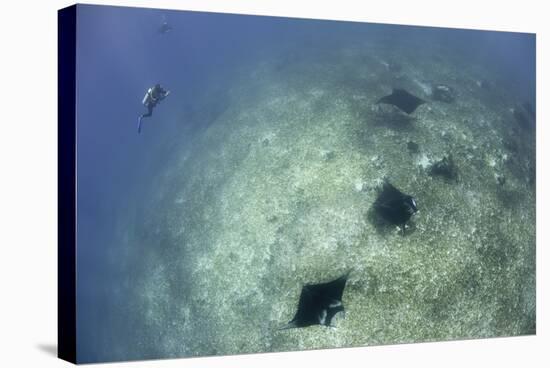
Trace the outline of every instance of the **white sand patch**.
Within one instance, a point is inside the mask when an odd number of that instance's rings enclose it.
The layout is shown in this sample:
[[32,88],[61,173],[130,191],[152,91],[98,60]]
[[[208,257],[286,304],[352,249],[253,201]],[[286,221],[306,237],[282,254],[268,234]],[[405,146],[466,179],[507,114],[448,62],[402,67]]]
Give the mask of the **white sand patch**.
[[423,169],[427,169],[431,164],[431,160],[428,158],[426,154],[422,154],[422,156],[418,159],[417,164],[423,168]]

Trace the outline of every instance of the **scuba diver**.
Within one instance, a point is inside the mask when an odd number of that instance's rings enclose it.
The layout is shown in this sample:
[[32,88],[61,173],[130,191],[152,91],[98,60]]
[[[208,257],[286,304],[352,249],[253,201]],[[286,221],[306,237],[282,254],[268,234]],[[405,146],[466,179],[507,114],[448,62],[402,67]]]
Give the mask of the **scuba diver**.
[[161,34],[165,34],[171,31],[172,31],[172,26],[166,21],[164,21],[158,29],[158,32]]
[[139,116],[138,121],[138,125],[137,129],[139,134],[141,131],[141,126],[143,117],[148,117],[152,116],[153,108],[163,99],[170,94],[170,92],[162,88],[160,84],[156,84],[156,85],[148,89],[142,101],[143,105],[148,108],[148,112]]
[[162,23],[158,29],[158,33],[161,34],[165,34],[171,31],[172,31],[172,26],[167,22],[166,15],[163,15],[162,19],[163,19]]

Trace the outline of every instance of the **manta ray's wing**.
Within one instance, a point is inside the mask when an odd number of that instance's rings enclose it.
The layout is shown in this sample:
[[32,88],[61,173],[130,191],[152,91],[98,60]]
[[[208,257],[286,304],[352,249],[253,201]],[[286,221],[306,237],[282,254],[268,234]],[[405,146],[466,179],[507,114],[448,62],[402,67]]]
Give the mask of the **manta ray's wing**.
[[318,324],[319,316],[322,310],[322,297],[319,293],[318,285],[308,285],[303,286],[300,296],[296,313],[294,317],[290,323],[295,325],[297,327],[306,327],[311,325]]
[[389,181],[385,180],[383,184],[382,192],[379,195],[375,202],[375,206],[387,206],[393,202],[393,201],[400,200],[404,197],[404,194],[392,185]]
[[328,302],[332,302],[337,301],[341,302],[343,293],[345,286],[349,273],[349,272],[337,279],[326,283],[318,284],[314,285],[310,285],[311,290],[320,295],[322,295],[322,299]]

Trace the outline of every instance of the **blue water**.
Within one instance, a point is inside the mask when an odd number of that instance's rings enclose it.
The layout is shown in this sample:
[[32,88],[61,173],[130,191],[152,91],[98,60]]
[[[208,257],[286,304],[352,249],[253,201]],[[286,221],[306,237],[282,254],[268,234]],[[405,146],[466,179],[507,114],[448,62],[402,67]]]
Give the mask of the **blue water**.
[[[456,55],[457,62],[494,66],[495,75],[507,76],[502,85],[511,98],[520,102],[528,101],[535,107],[535,36],[527,34],[455,30],[293,19],[79,5],[78,10],[77,87],[78,189],[77,327],[78,357],[83,362],[130,358],[134,359],[158,357],[158,350],[153,346],[140,345],[144,335],[153,334],[142,322],[141,311],[132,312],[131,299],[125,299],[123,290],[140,287],[132,284],[133,272],[143,272],[138,263],[128,266],[128,260],[139,260],[141,255],[124,253],[117,248],[118,228],[125,225],[127,213],[155,217],[163,214],[138,212],[139,203],[163,188],[154,187],[155,181],[197,137],[205,132],[227,106],[227,94],[238,82],[239,75],[252,70],[263,60],[309,60],[312,64],[338,46],[372,40],[393,50],[428,49],[438,45],[443,52]],[[172,94],[157,106],[152,117],[144,119],[143,134],[136,134],[136,118],[146,110],[140,103],[147,88],[159,82]],[[162,35],[158,30],[164,19],[174,28]],[[139,224],[139,218],[130,223]]]

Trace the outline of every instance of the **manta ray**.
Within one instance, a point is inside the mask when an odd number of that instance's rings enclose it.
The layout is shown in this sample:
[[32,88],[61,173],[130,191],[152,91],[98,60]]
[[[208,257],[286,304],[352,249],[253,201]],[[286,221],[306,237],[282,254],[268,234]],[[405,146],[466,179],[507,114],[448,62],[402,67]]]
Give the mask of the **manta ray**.
[[381,103],[393,105],[397,107],[401,110],[408,114],[410,114],[415,111],[417,107],[427,102],[411,94],[403,89],[393,89],[391,94],[383,97],[378,100],[377,104]]
[[382,189],[374,203],[374,208],[376,211],[383,219],[392,224],[397,225],[404,231],[404,228],[410,217],[418,211],[415,199],[411,196],[403,193],[386,180],[383,185]]
[[342,298],[349,272],[334,280],[329,282],[317,284],[306,284],[302,289],[300,296],[296,313],[293,319],[286,325],[280,329],[285,329],[305,327],[315,325],[320,325],[332,327],[331,322],[333,318],[337,313],[341,312],[345,313]]

